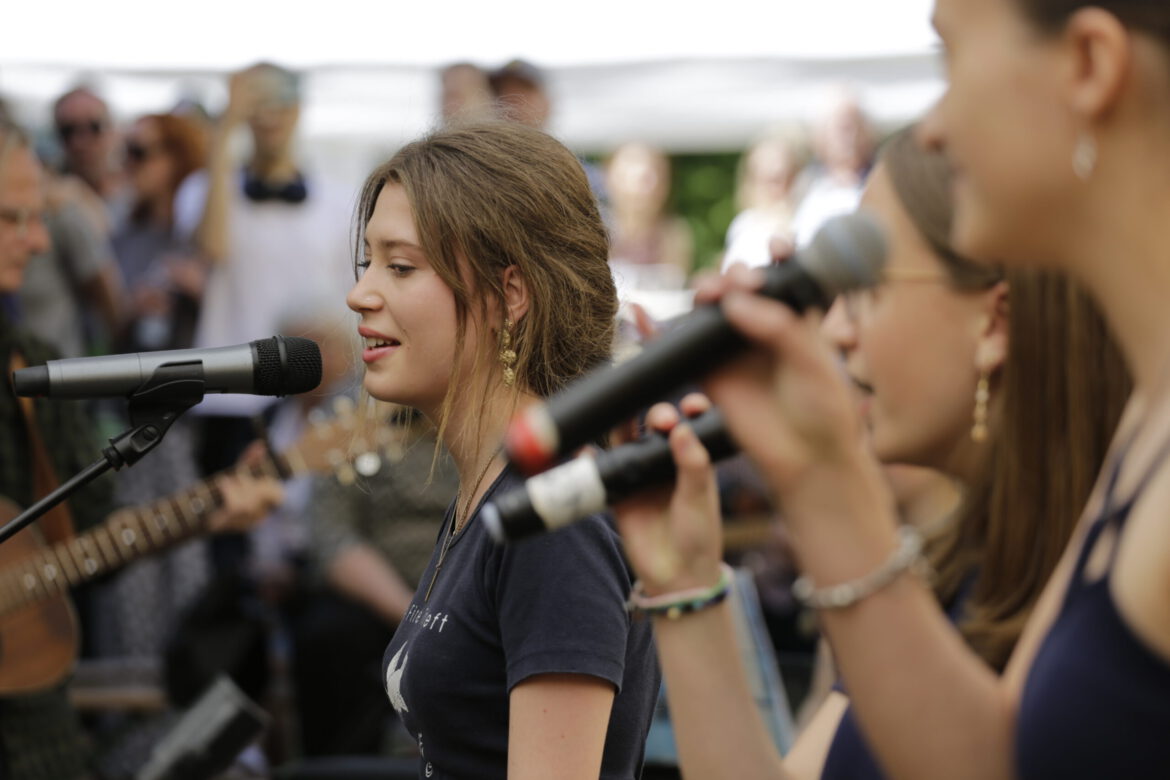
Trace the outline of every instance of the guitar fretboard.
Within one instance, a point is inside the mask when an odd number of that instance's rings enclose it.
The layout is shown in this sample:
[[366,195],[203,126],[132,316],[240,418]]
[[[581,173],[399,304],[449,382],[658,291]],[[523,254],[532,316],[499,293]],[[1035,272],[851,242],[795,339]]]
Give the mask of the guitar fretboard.
[[[171,496],[139,507],[121,509],[113,513],[100,526],[66,541],[58,543],[0,571],[0,614],[10,612],[31,602],[52,596],[127,564],[140,557],[177,544],[207,531],[207,521],[212,513],[223,505],[223,497],[214,477]],[[302,460],[291,451],[277,463],[272,458],[245,468],[252,476],[286,477],[301,472]]]

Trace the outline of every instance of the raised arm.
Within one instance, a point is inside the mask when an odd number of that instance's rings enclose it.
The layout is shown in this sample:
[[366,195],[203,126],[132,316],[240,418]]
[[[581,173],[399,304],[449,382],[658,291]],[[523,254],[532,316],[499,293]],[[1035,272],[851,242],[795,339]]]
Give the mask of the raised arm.
[[229,206],[233,184],[233,162],[231,156],[230,142],[233,135],[251,113],[256,102],[256,91],[248,80],[246,73],[232,74],[229,84],[229,102],[215,127],[211,140],[208,159],[208,182],[205,205],[194,237],[197,248],[214,263],[224,262],[228,254],[230,234]]

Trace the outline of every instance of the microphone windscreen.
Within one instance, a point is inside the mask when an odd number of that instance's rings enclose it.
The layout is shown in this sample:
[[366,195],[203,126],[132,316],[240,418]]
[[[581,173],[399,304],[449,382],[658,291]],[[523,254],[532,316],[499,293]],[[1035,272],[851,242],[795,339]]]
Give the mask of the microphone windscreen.
[[322,376],[322,364],[319,346],[314,341],[305,338],[278,336],[251,342],[257,351],[254,369],[254,390],[255,394],[284,396],[306,392],[314,389],[320,384]]
[[873,216],[861,211],[829,218],[817,232],[808,246],[799,253],[799,260],[811,276],[817,280],[830,300],[841,292],[874,286],[879,283],[886,258],[886,244],[883,231]]

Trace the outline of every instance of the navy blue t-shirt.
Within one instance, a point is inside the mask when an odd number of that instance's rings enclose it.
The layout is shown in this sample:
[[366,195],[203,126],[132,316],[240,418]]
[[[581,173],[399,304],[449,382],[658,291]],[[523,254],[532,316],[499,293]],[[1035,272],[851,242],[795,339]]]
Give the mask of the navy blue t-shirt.
[[[609,681],[616,690],[603,756],[601,778],[638,778],[644,747],[660,680],[649,621],[632,621],[624,606],[632,582],[615,528],[605,516],[593,516],[559,531],[506,545],[496,545],[478,519],[478,510],[452,542],[428,599],[424,598],[439,555],[439,544],[420,580],[419,590],[384,655],[383,670],[388,697],[421,750],[420,778],[506,778],[507,769],[509,693],[515,685],[531,676],[550,673],[582,674]],[[484,500],[521,486],[524,480],[508,469],[493,483]],[[450,509],[440,537],[450,530]]]

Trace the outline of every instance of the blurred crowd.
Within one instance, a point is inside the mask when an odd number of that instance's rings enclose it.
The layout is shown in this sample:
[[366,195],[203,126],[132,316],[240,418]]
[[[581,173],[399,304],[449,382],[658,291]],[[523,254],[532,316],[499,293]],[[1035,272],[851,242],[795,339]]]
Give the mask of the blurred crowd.
[[[408,411],[370,406],[358,393],[356,333],[343,299],[353,279],[352,206],[357,185],[311,165],[296,139],[302,92],[298,74],[263,62],[230,76],[228,105],[215,116],[188,100],[121,123],[98,90],[82,84],[59,96],[45,118],[56,146],[48,172],[47,245],[29,264],[20,293],[0,296],[4,317],[45,341],[62,357],[230,345],[279,334],[310,337],[321,345],[325,375],[317,392],[282,400],[246,395],[211,396],[174,425],[159,448],[134,468],[116,473],[110,509],[154,503],[243,464],[254,467],[273,454],[328,448],[313,437],[340,430],[335,452],[314,467],[264,477],[281,483],[279,506],[242,530],[201,538],[138,560],[78,593],[85,658],[75,684],[97,686],[149,682],[166,690],[165,701],[130,707],[99,699],[81,712],[96,776],[128,778],[175,719],[220,672],[229,675],[274,718],[263,743],[240,766],[261,769],[304,756],[409,754],[378,680],[382,651],[404,613],[456,485],[450,463],[436,452],[434,435]],[[823,116],[815,127],[762,128],[737,169],[736,208],[717,266],[765,266],[802,248],[826,219],[855,209],[879,139],[858,97],[845,89],[827,95]],[[636,305],[660,321],[690,308],[689,282],[710,260],[698,258],[688,217],[672,205],[672,156],[644,139],[616,139],[602,159],[581,158],[610,231],[612,268],[631,323]],[[765,622],[793,708],[803,701],[813,663],[816,629],[790,596],[793,569],[764,488],[745,460],[731,459],[720,466],[721,496],[728,522],[728,555],[755,572]],[[436,113],[444,124],[496,117],[544,128],[555,110],[544,71],[516,59],[496,68],[453,62],[436,73]],[[122,400],[93,402],[87,411],[102,440],[130,425]],[[354,446],[372,413],[382,434]]]

